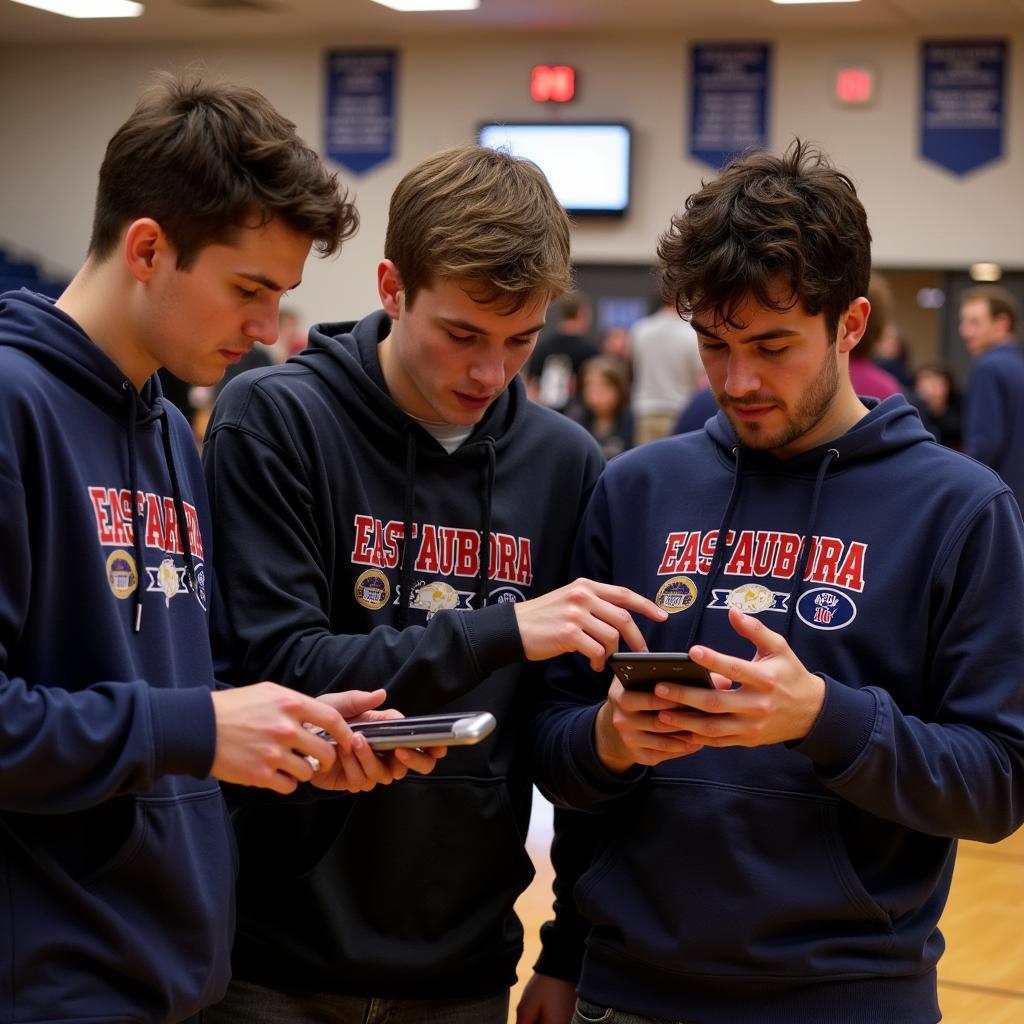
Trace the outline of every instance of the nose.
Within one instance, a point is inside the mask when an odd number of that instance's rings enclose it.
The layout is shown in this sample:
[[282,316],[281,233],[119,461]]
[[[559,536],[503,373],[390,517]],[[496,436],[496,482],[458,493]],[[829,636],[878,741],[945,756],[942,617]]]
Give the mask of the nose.
[[489,392],[499,391],[505,384],[505,369],[503,360],[499,357],[488,357],[477,359],[470,367],[469,376],[475,385]]
[[762,383],[759,375],[743,353],[730,355],[727,371],[725,390],[730,397],[738,398],[759,391]]
[[277,339],[279,331],[278,306],[274,304],[273,308],[268,308],[250,316],[243,324],[242,332],[245,337],[265,345],[272,345]]

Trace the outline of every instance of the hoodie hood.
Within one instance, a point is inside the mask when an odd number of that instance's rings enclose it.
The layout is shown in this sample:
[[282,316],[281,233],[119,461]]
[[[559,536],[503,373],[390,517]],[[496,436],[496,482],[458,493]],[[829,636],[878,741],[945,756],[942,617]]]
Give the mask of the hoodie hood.
[[[436,440],[400,408],[390,396],[380,368],[377,347],[391,331],[391,321],[383,311],[378,310],[359,321],[345,321],[319,324],[312,327],[307,348],[289,360],[303,365],[317,374],[357,416],[365,416],[385,444],[389,440],[405,446],[407,432],[413,428],[417,436],[418,450],[426,457],[448,457]],[[489,437],[498,452],[510,442],[526,402],[525,389],[518,375],[488,409],[467,440],[452,457],[463,458],[472,453],[474,447]]]
[[[74,320],[55,305],[50,298],[23,289],[0,296],[0,345],[17,349],[25,353],[79,393],[116,418],[126,422],[131,400],[128,391],[134,390],[122,371],[88,336]],[[163,398],[158,378],[154,374],[135,397],[135,421],[138,428],[149,426],[163,417]]]
[[830,449],[836,452],[836,468],[923,442],[931,442],[935,440],[924,427],[915,409],[901,396],[893,396],[884,400],[865,398],[860,399],[869,409],[868,414],[841,436],[799,454],[783,462],[770,453],[741,446],[726,414],[720,411],[705,424],[705,429],[723,455],[734,461],[742,448],[744,465],[762,469],[774,467],[783,474],[814,475]]
[[[158,377],[154,374],[139,393],[120,369],[81,328],[76,322],[46,297],[23,289],[0,296],[0,344],[23,352],[67,385],[125,426],[130,494],[138,494],[136,436],[140,430],[151,430],[162,420],[161,436],[176,514],[177,530],[186,561],[184,583],[194,591],[196,572],[172,449],[166,411]],[[144,565],[141,518],[137,502],[132,507],[133,545],[137,565]],[[141,631],[142,613],[142,587],[136,586],[133,595],[135,633]]]

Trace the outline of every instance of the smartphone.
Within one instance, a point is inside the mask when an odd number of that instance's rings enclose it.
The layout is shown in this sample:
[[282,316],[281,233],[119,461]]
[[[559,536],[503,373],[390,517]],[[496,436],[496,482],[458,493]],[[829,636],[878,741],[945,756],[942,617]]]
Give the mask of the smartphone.
[[[476,744],[488,736],[496,726],[496,718],[490,712],[459,712],[373,721],[348,723],[354,733],[361,733],[374,750],[389,750],[401,748],[462,746]],[[322,730],[316,730],[317,735],[333,743],[333,738]]]
[[670,682],[714,688],[708,670],[694,662],[684,652],[616,652],[610,656],[607,663],[626,689],[652,692],[657,682]]

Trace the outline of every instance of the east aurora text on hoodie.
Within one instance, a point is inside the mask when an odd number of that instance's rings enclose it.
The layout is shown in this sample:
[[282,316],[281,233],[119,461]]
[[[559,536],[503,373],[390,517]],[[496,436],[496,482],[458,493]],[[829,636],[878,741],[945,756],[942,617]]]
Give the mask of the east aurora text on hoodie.
[[[207,777],[214,755],[215,727],[210,691],[214,683],[207,627],[209,531],[202,477],[190,431],[178,411],[163,408],[155,378],[139,396],[103,352],[49,299],[22,290],[0,296],[0,587],[0,882],[5,925],[0,940],[0,1021],[173,1024],[220,998],[227,985],[232,928],[234,855],[227,815],[217,781]],[[140,513],[138,538],[130,521],[133,491]],[[169,457],[177,469],[178,489],[171,482]]]
[[[227,618],[216,632],[219,664],[241,682],[271,678],[309,693],[385,686],[389,704],[408,714],[460,709],[492,711],[499,727],[479,746],[452,749],[432,773],[363,794],[322,798],[305,805],[239,806],[234,815],[241,852],[235,975],[265,984],[368,996],[456,998],[495,994],[514,982],[523,936],[512,906],[534,873],[524,846],[532,794],[524,723],[536,697],[536,668],[525,663],[514,605],[565,584],[574,532],[603,461],[592,437],[563,416],[528,402],[518,377],[487,411],[466,442],[450,455],[391,400],[380,369],[376,347],[391,329],[387,316],[378,312],[359,321],[315,327],[308,348],[282,366],[239,376],[224,388],[204,450]],[[582,955],[581,928],[548,929],[543,961],[546,972],[575,980]],[[403,561],[404,538],[411,537],[410,557]]]
[[639,622],[651,651],[686,650],[693,642],[748,659],[755,653],[728,625],[728,608],[739,607],[785,637],[805,667],[826,679],[825,705],[809,735],[800,742],[753,748],[714,748],[614,777],[599,765],[592,741],[594,714],[609,682],[576,657],[564,658],[549,671],[549,700],[537,724],[535,750],[543,789],[559,804],[599,813],[605,838],[598,858],[575,888],[581,911],[592,925],[580,993],[594,1003],[661,1018],[736,1024],[813,1021],[817,1024],[929,1024],[938,1019],[934,967],[944,945],[936,926],[948,893],[957,836],[994,842],[1014,831],[1024,817],[1024,634],[1014,596],[1024,591],[1024,545],[1020,513],[1007,487],[989,470],[936,444],[901,397],[877,404],[843,437],[785,462],[738,446],[724,413],[709,421],[706,430],[644,446],[611,462],[593,495],[575,549],[573,572],[627,586],[650,597],[671,614],[663,624]]

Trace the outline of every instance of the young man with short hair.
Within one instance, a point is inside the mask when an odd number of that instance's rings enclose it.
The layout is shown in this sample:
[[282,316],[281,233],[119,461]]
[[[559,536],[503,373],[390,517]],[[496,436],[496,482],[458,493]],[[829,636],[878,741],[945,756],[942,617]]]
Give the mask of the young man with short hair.
[[1000,286],[982,285],[967,290],[961,295],[959,331],[973,362],[965,399],[965,414],[963,422],[963,449],[965,453],[993,468],[1013,490],[1019,504],[1024,508],[1024,355],[1015,336],[1020,306],[1012,293]]
[[[0,581],[0,882],[5,893],[2,1016],[7,1020],[179,1022],[221,997],[227,985],[233,928],[234,849],[218,779],[289,794],[321,768],[320,783],[365,788],[430,762],[380,763],[342,720],[377,706],[384,693],[338,694],[321,702],[268,682],[238,690],[216,688],[208,635],[208,611],[217,594],[209,569],[211,533],[198,454],[183,417],[163,402],[155,372],[164,365],[189,382],[210,386],[245,350],[275,337],[279,295],[299,282],[310,246],[334,252],[355,227],[355,213],[314,153],[298,140],[293,126],[253,90],[165,76],[146,93],[108,145],[100,174],[93,233],[86,262],[56,303],[23,289],[0,296],[0,544],[6,565]],[[326,728],[341,751],[311,733],[305,723]]]
[[[334,1024],[504,1024],[523,936],[512,906],[534,873],[524,847],[532,794],[523,727],[536,694],[532,663],[573,649],[599,668],[623,637],[631,648],[642,643],[630,611],[664,617],[649,600],[583,579],[566,586],[570,540],[603,463],[592,437],[567,418],[527,401],[518,372],[533,349],[549,305],[570,284],[569,224],[541,172],[527,161],[474,145],[442,151],[409,171],[395,189],[377,281],[382,309],[358,321],[315,326],[307,349],[283,366],[242,376],[227,387],[216,408],[204,452],[228,614],[223,649],[241,681],[271,675],[310,694],[380,684],[406,712],[488,710],[498,718],[497,732],[479,746],[452,751],[428,783],[308,805],[240,808],[236,820],[241,856],[239,931],[231,991],[208,1022],[330,1021]],[[568,1024],[582,948],[567,889],[558,887],[558,922],[545,930],[545,949],[521,1011],[521,1020]]]
[[871,234],[851,181],[799,141],[781,158],[761,153],[736,161],[689,199],[660,243],[664,291],[697,330],[704,366],[721,410],[705,429],[639,448],[610,463],[588,507],[574,552],[573,569],[651,596],[671,616],[640,625],[651,651],[684,652],[711,672],[712,687],[658,681],[653,694],[627,689],[570,657],[550,667],[549,699],[537,718],[534,749],[541,786],[559,805],[590,811],[603,834],[603,849],[576,886],[577,902],[591,926],[575,1021],[614,1024],[686,1020],[713,1024],[932,1023],[938,1020],[935,966],[944,944],[937,925],[948,892],[958,836],[995,843],[1024,820],[1024,638],[1016,606],[992,598],[1024,587],[1024,527],[1010,491],[991,471],[935,443],[903,397],[859,400],[849,380],[849,357],[867,325]]

